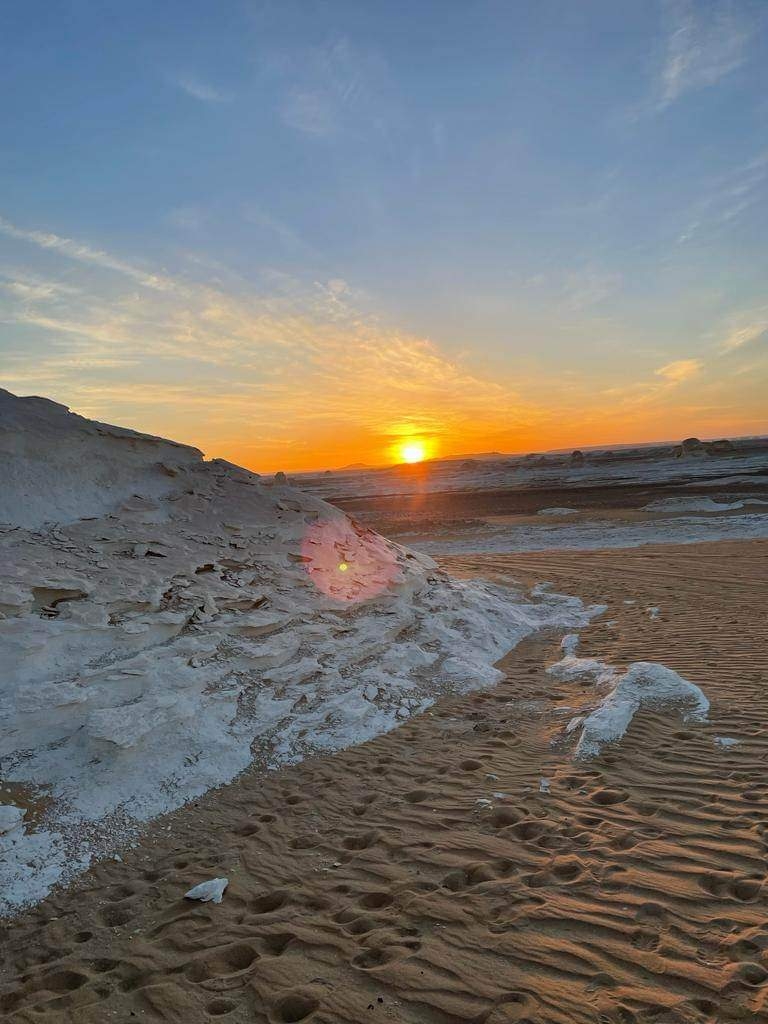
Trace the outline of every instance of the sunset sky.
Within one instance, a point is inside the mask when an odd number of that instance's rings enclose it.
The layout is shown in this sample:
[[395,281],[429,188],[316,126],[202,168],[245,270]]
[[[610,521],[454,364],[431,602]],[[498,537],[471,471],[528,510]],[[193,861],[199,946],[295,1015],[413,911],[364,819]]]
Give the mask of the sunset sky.
[[195,444],[208,453],[266,471],[391,462],[404,438],[422,439],[436,456],[768,432],[768,5],[762,0],[583,0],[401,0],[93,2],[32,0],[4,4],[0,67],[0,388],[55,398],[83,414]]

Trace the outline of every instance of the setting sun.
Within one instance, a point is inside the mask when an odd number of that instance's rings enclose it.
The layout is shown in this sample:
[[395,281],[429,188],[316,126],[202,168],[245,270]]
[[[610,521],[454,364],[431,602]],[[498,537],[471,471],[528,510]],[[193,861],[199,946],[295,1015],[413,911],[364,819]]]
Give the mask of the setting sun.
[[417,463],[423,461],[426,456],[426,446],[424,442],[420,441],[409,441],[402,444],[400,448],[400,454],[404,462],[409,463]]

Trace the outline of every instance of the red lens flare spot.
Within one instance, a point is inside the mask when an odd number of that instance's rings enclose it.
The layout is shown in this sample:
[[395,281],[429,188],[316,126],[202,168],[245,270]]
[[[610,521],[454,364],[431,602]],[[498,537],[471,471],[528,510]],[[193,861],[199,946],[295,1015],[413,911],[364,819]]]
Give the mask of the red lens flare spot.
[[396,548],[372,531],[341,517],[339,519],[319,521],[311,524],[307,529],[302,542],[301,551],[305,568],[311,580],[322,593],[340,602],[358,602],[372,598],[389,589],[403,578]]

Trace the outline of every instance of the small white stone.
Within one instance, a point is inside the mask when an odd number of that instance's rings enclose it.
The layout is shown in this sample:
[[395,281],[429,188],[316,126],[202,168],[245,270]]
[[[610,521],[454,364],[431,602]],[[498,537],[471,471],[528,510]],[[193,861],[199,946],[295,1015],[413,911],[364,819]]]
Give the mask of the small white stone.
[[715,736],[715,743],[719,746],[723,748],[728,748],[739,744],[740,740],[731,737],[719,736]]
[[194,887],[184,894],[184,898],[206,902],[212,902],[218,904],[222,902],[224,892],[229,883],[227,878],[216,878],[203,882]]

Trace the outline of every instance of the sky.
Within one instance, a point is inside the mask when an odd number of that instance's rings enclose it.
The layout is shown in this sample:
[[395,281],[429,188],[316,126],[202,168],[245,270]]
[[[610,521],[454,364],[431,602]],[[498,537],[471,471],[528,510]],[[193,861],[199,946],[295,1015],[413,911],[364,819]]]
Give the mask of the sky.
[[3,6],[0,80],[0,388],[53,398],[88,416],[177,439],[262,472],[392,462],[410,438],[435,456],[768,433],[768,4],[760,0],[390,0],[385,3],[338,0],[106,2],[11,0]]

